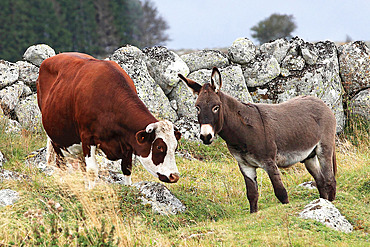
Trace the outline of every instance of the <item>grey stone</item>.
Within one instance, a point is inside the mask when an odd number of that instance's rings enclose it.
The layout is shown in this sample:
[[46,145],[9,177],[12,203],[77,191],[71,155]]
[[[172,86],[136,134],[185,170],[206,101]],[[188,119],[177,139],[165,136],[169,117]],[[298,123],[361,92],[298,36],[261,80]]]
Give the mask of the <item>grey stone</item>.
[[348,109],[350,113],[352,116],[361,117],[365,120],[369,121],[370,123],[370,87],[369,89],[363,90],[358,93],[349,101],[349,105]]
[[150,75],[147,68],[145,61],[146,58],[142,51],[136,47],[128,45],[127,46],[120,48],[114,52],[110,59],[116,62],[124,69],[134,82],[139,97],[147,107],[154,116],[172,121],[176,120],[177,116],[175,110],[171,106],[169,101],[163,91]]
[[303,69],[305,65],[305,61],[303,57],[294,55],[287,55],[283,60],[281,64],[281,68],[285,70],[291,71],[292,70],[301,70]]
[[318,59],[318,53],[316,48],[312,43],[306,42],[301,45],[301,50],[302,56],[306,63],[310,65],[315,65]]
[[192,141],[199,141],[200,127],[198,121],[194,119],[196,118],[190,118],[185,116],[180,118],[173,124],[175,124],[182,135],[182,138]]
[[10,119],[9,117],[5,115],[1,107],[0,108],[0,124],[2,124],[5,128],[5,133],[19,133],[21,129],[21,127],[19,123],[15,120]]
[[216,67],[220,68],[225,67],[229,65],[229,61],[227,56],[221,52],[216,50],[202,50],[195,52],[191,53],[180,56],[187,65],[189,67],[190,73],[191,73],[197,70],[204,69],[213,69],[211,68]]
[[5,129],[6,133],[20,133],[22,128],[22,127],[18,121],[11,119],[7,119],[6,122],[6,127]]
[[178,77],[179,72],[185,76],[189,75],[189,69],[187,65],[177,54],[172,51],[169,51],[166,47],[157,46],[155,47],[145,48],[143,51],[146,56],[145,60],[149,73],[156,83],[161,87],[165,94],[169,94],[173,88],[177,85],[180,80]]
[[270,55],[266,54],[259,54],[254,62],[247,65],[243,67],[243,73],[246,83],[248,87],[254,87],[261,86],[265,84],[280,75],[280,66],[276,58]]
[[19,200],[19,196],[18,192],[8,189],[2,189],[4,190],[0,190],[0,206],[6,206],[14,204],[15,202]]
[[47,151],[46,147],[44,147],[34,151],[27,155],[25,162],[26,165],[37,168],[42,172],[49,176],[53,175],[55,170],[55,167],[49,166],[48,165],[46,161],[46,157]]
[[16,62],[19,68],[19,80],[22,81],[28,86],[35,92],[36,92],[36,81],[38,77],[39,71],[39,67],[36,66],[28,62],[24,61],[20,61]]
[[9,62],[4,60],[0,60],[0,89],[12,84],[19,79],[19,68],[17,64]]
[[3,110],[6,115],[10,115],[10,112],[13,111],[18,104],[20,100],[20,97],[25,94],[26,91],[27,93],[27,89],[23,82],[19,82],[17,83],[12,85],[5,88],[1,90],[0,91],[1,106]]
[[356,41],[341,46],[338,48],[340,69],[340,74],[343,80],[343,84],[346,91],[351,96],[357,92],[363,89],[370,87],[370,50],[363,41]]
[[189,118],[194,118],[196,117],[195,106],[195,102],[197,97],[186,84],[186,83],[181,80],[168,96],[172,103],[173,107],[176,111],[179,118],[186,116],[191,117]]
[[39,44],[31,46],[24,52],[23,59],[39,67],[44,60],[50,57],[55,55],[55,51],[49,46],[45,44]]
[[286,56],[290,48],[290,44],[286,39],[280,38],[282,39],[277,39],[277,40],[262,44],[259,48],[260,52],[263,53],[269,54],[271,56],[275,57],[278,62],[279,63],[283,62],[282,61]]
[[231,61],[235,63],[242,64],[246,64],[252,61],[257,53],[257,49],[253,42],[246,38],[237,38],[233,43],[228,49],[228,54]]
[[304,40],[296,36],[297,37],[294,37],[289,41],[290,45],[287,55],[290,55],[299,56],[301,52],[301,47],[305,42]]
[[143,196],[141,198],[143,204],[151,204],[153,212],[158,213],[162,215],[175,215],[179,213],[185,212],[186,208],[179,199],[176,198],[167,187],[160,183],[154,182],[141,182],[133,184],[140,192]]
[[347,233],[353,232],[353,227],[339,211],[331,202],[325,199],[320,198],[311,202],[310,204],[306,205],[303,211],[298,215],[304,219],[312,219],[317,221],[333,229]]
[[305,182],[303,183],[298,185],[298,186],[312,190],[310,189],[316,189],[315,182],[311,181],[307,181],[309,182]]
[[38,106],[37,102],[37,98],[36,93],[32,95],[27,97],[21,100],[15,109],[15,113],[22,127],[22,128],[27,129],[34,132],[37,131],[42,131],[41,113]]

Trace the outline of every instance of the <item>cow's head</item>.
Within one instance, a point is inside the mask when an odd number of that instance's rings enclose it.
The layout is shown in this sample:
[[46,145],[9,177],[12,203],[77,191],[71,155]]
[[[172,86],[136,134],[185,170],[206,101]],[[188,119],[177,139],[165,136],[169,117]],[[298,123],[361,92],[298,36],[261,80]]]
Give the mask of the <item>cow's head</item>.
[[203,85],[201,85],[194,81],[179,74],[179,76],[192,90],[198,97],[195,106],[197,111],[198,117],[198,121],[200,125],[201,132],[200,133],[200,138],[204,144],[211,144],[214,139],[215,135],[222,130],[224,120],[223,115],[223,110],[222,103],[220,98],[219,91],[222,85],[221,75],[218,69],[214,67],[211,75],[210,82]]
[[180,131],[174,130],[173,123],[166,121],[159,121],[148,125],[145,130],[142,130],[136,133],[136,139],[141,149],[146,151],[137,154],[140,158],[140,160],[145,169],[160,180],[164,182],[173,183],[177,182],[179,178],[179,174],[175,159],[175,151],[177,147],[177,142],[181,137]]

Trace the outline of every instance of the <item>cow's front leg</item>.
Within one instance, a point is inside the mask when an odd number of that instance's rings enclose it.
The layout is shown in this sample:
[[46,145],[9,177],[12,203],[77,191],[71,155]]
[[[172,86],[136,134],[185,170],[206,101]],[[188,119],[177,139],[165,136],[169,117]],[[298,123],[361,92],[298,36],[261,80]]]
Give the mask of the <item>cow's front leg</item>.
[[132,163],[132,152],[128,152],[130,153],[126,154],[124,158],[122,158],[121,163],[121,168],[122,172],[124,175],[124,185],[126,185],[130,186],[132,183],[131,179]]
[[87,187],[88,189],[92,189],[95,185],[96,181],[98,177],[98,166],[95,155],[96,153],[96,146],[90,146],[90,149],[88,149],[88,147],[83,145],[83,151],[85,159],[86,166],[87,184],[88,182]]
[[247,164],[244,162],[238,162],[239,167],[242,174],[243,174],[246,186],[247,193],[247,197],[250,205],[250,213],[253,213],[258,211],[258,199],[259,195],[258,192],[258,188],[256,172],[256,168]]
[[263,167],[266,172],[267,172],[270,179],[272,183],[276,197],[278,198],[280,202],[284,204],[289,203],[287,192],[282,182],[279,170],[275,162],[271,160],[269,160],[264,162],[264,166]]

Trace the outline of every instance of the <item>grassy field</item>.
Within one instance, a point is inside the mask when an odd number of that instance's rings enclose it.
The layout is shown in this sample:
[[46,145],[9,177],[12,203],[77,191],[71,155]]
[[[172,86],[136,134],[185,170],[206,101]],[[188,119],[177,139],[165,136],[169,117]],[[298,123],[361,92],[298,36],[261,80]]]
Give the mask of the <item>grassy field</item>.
[[[35,245],[48,246],[243,246],[370,246],[370,154],[368,133],[355,133],[364,137],[354,146],[351,142],[341,139],[337,146],[337,161],[338,165],[337,184],[337,197],[334,204],[355,228],[354,232],[347,234],[336,231],[312,220],[304,220],[297,217],[305,205],[318,197],[318,191],[301,188],[298,184],[312,179],[302,164],[281,171],[283,181],[288,191],[290,203],[285,205],[281,204],[274,195],[271,184],[266,173],[259,168],[258,179],[260,196],[258,213],[250,214],[248,202],[246,198],[244,181],[235,161],[228,152],[224,142],[220,139],[210,146],[181,140],[180,150],[189,152],[198,159],[190,160],[177,157],[177,162],[181,177],[177,184],[165,184],[187,207],[187,212],[174,216],[162,216],[152,213],[151,208],[140,203],[138,191],[130,187],[100,183],[92,190],[85,190],[83,175],[78,172],[61,176],[48,177],[34,168],[25,166],[24,161],[27,154],[45,145],[45,136],[24,131],[18,135],[5,134],[3,130],[0,134],[0,149],[8,160],[4,168],[26,174],[27,178],[20,180],[5,180],[0,183],[0,189],[10,189],[20,192],[21,199],[13,205],[0,208],[0,246],[31,246]],[[146,181],[158,181],[137,164],[133,170],[133,182]]]

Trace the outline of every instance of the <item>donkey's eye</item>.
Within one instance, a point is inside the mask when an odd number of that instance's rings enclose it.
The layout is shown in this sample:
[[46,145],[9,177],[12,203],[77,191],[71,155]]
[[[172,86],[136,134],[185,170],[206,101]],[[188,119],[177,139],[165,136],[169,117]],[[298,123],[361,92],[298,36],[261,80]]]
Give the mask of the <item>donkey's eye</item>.
[[197,114],[200,114],[200,110],[201,111],[199,106],[196,106]]
[[218,112],[220,107],[217,105],[213,107],[212,110],[215,114],[216,113]]

